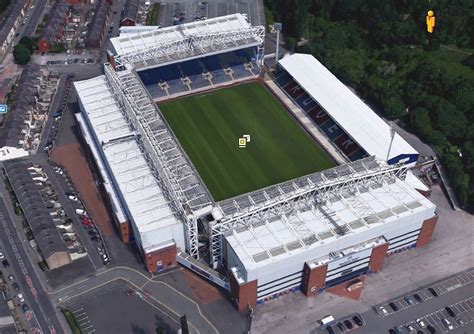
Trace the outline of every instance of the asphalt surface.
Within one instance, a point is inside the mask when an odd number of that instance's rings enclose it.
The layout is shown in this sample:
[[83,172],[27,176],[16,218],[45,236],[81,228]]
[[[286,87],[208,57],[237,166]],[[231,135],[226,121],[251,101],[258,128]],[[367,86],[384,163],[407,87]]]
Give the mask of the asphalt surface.
[[[212,18],[237,13],[247,14],[249,22],[255,25],[263,25],[265,21],[263,5],[263,0],[228,0],[224,1],[218,0],[199,1],[193,0],[169,0],[167,1],[161,1],[161,6],[158,21],[158,23],[164,27],[173,25],[178,22],[181,24],[191,22],[196,18],[204,18],[202,17]],[[179,21],[174,20],[175,15]]]
[[20,35],[20,38],[24,36],[26,36],[31,37],[34,33],[41,17],[43,11],[46,5],[47,1],[48,0],[35,0],[31,3],[33,3],[35,7],[33,9],[29,9],[29,17]]
[[[402,326],[435,311],[442,309],[446,306],[457,303],[459,301],[474,295],[473,285],[471,284],[460,288],[423,302],[412,306],[387,317],[382,317],[374,311],[365,312],[361,314],[367,325],[350,332],[354,334],[371,333],[379,332],[380,333],[388,333],[388,330],[397,326]],[[455,333],[472,333],[474,330],[474,324],[470,323],[462,328],[457,328]],[[436,328],[438,333],[447,333],[448,331],[446,327],[431,323]],[[451,319],[446,313],[445,318]],[[430,323],[426,319],[424,323]],[[421,328],[417,328],[417,330],[422,330]],[[416,328],[416,324],[412,326]]]
[[14,271],[14,276],[22,289],[26,302],[33,311],[40,326],[44,333],[54,330],[61,330],[55,309],[43,288],[33,267],[24,249],[27,245],[23,243],[27,243],[26,239],[20,240],[17,233],[15,225],[9,215],[10,211],[7,209],[4,199],[7,195],[2,185],[1,193],[2,197],[0,201],[0,222],[5,233],[0,233],[0,239],[3,245],[4,252],[9,260],[11,270]]
[[114,267],[63,288],[56,291],[51,292],[50,295],[54,303],[61,306],[68,306],[80,302],[82,298],[89,298],[99,292],[98,288],[102,288],[110,283],[119,281],[126,282],[135,289],[139,290],[146,285],[146,291],[145,300],[163,313],[175,318],[180,316],[186,314],[191,327],[197,329],[202,333],[217,333],[218,331],[203,314],[198,304],[190,298],[172,287],[168,284],[160,281],[158,275],[153,278],[135,270],[125,267]]

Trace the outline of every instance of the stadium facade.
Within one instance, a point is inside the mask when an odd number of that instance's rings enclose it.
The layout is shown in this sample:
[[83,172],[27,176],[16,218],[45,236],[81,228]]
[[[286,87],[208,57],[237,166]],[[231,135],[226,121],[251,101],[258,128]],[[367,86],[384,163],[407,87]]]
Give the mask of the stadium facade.
[[[75,83],[81,113],[77,117],[81,130],[100,171],[123,242],[134,240],[141,250],[147,269],[151,272],[167,269],[179,262],[229,291],[238,309],[243,310],[292,290],[299,289],[309,296],[323,289],[381,269],[387,255],[409,248],[423,246],[430,240],[437,220],[435,206],[405,181],[408,169],[416,162],[418,153],[387,125],[313,57],[295,54],[282,59],[275,81],[300,107],[345,156],[348,163],[339,166],[218,202],[214,200],[164,118],[155,102],[259,78],[262,73],[264,28],[251,26],[242,14],[228,16],[171,27],[133,32],[111,39],[113,47],[104,66],[104,75]],[[322,110],[326,121],[321,123],[316,115]]]

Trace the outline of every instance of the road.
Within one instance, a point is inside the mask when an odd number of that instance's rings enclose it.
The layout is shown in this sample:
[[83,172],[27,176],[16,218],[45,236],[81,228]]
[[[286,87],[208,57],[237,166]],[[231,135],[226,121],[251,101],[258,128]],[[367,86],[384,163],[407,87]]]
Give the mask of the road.
[[25,251],[27,241],[22,235],[22,241],[18,236],[15,225],[10,216],[13,213],[7,207],[5,203],[6,192],[3,185],[0,187],[2,199],[0,201],[0,222],[5,233],[0,233],[0,239],[4,247],[4,251],[10,263],[10,267],[15,271],[14,275],[21,288],[24,293],[26,301],[30,306],[38,320],[40,326],[44,333],[49,332],[50,327],[58,330],[61,329],[57,316],[56,311],[44,289]]
[[187,315],[189,324],[202,333],[219,333],[215,327],[204,315],[199,305],[193,300],[174,288],[170,285],[164,282],[160,281],[160,275],[148,276],[136,270],[126,267],[116,267],[99,272],[93,276],[60,289],[48,293],[55,304],[62,305],[73,303],[83,295],[93,294],[96,289],[101,288],[113,282],[123,281],[142,293],[147,296],[147,300],[162,312],[178,318],[183,314]]
[[31,37],[34,33],[41,17],[43,11],[46,5],[47,1],[48,0],[34,0],[33,3],[35,5],[34,9],[29,11],[30,14],[26,24],[25,25],[22,32],[21,32],[19,37],[21,40],[21,37],[26,36]]

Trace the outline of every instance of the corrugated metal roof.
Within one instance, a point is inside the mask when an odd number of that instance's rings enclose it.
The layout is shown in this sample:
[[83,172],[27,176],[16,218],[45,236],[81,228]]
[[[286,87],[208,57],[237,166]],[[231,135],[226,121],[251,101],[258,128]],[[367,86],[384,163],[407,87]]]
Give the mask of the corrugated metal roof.
[[[281,217],[250,227],[244,227],[227,232],[225,238],[246,268],[253,268],[265,265],[269,262],[276,261],[316,248],[324,244],[363,233],[376,224],[399,224],[401,218],[409,216],[416,212],[426,211],[433,214],[435,205],[400,179],[396,179],[394,183],[369,187],[364,191],[348,188],[341,192],[341,196],[330,201],[317,204],[313,208],[301,207]],[[344,234],[337,233],[336,225],[340,227]]]
[[391,127],[373,111],[357,96],[312,55],[304,54],[294,54],[285,57],[278,62],[311,97],[321,105],[337,124],[341,126],[369,155],[373,155],[382,160],[388,160],[406,154],[419,154],[416,150],[411,146],[396,132],[388,159],[387,155],[391,139]]
[[184,40],[190,36],[197,35],[215,33],[221,33],[224,31],[230,31],[250,28],[251,26],[242,14],[235,14],[231,15],[218,17],[202,21],[198,21],[175,26],[167,27],[152,31],[143,32],[139,32],[135,34],[128,34],[124,36],[115,37],[110,39],[111,42],[117,55],[122,56],[146,51],[148,49],[156,47],[158,44],[179,40]]
[[86,112],[85,119],[90,124],[89,128],[95,138],[94,143],[103,154],[106,163],[111,173],[110,179],[114,180],[115,185],[124,200],[122,204],[126,206],[133,222],[139,231],[143,249],[150,247],[159,242],[165,242],[170,240],[159,240],[155,238],[147,238],[147,233],[172,225],[182,226],[181,222],[176,218],[174,210],[159,185],[152,168],[149,164],[147,155],[140,146],[136,134],[130,127],[125,116],[122,112],[121,107],[115,98],[113,92],[104,75],[87,80],[74,82],[78,97]]

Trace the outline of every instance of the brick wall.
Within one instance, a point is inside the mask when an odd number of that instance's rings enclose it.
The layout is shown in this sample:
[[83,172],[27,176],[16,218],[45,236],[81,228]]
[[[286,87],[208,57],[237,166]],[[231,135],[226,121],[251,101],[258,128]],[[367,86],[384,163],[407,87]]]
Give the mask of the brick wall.
[[369,263],[369,269],[373,272],[377,272],[382,269],[387,252],[388,248],[388,243],[383,243],[385,244],[379,245],[377,246],[372,249],[371,257]]
[[130,234],[129,222],[119,223],[120,228],[121,240],[126,244],[129,242],[130,238],[129,232]]
[[437,222],[438,220],[438,215],[435,215],[435,216],[424,221],[417,241],[416,246],[417,247],[421,247],[429,243],[431,239],[433,233]]
[[150,253],[145,253],[145,258],[147,270],[152,273],[158,271],[158,262],[161,261],[161,270],[167,269],[176,265],[176,247],[177,246],[173,245]]
[[254,308],[256,306],[257,292],[257,280],[241,284],[239,284],[232,273],[229,274],[230,278],[231,296],[234,303],[239,312],[245,311],[250,307]]
[[312,269],[305,263],[303,271],[303,280],[301,290],[307,297],[316,295],[317,290],[325,286],[325,282],[327,270],[327,264]]

